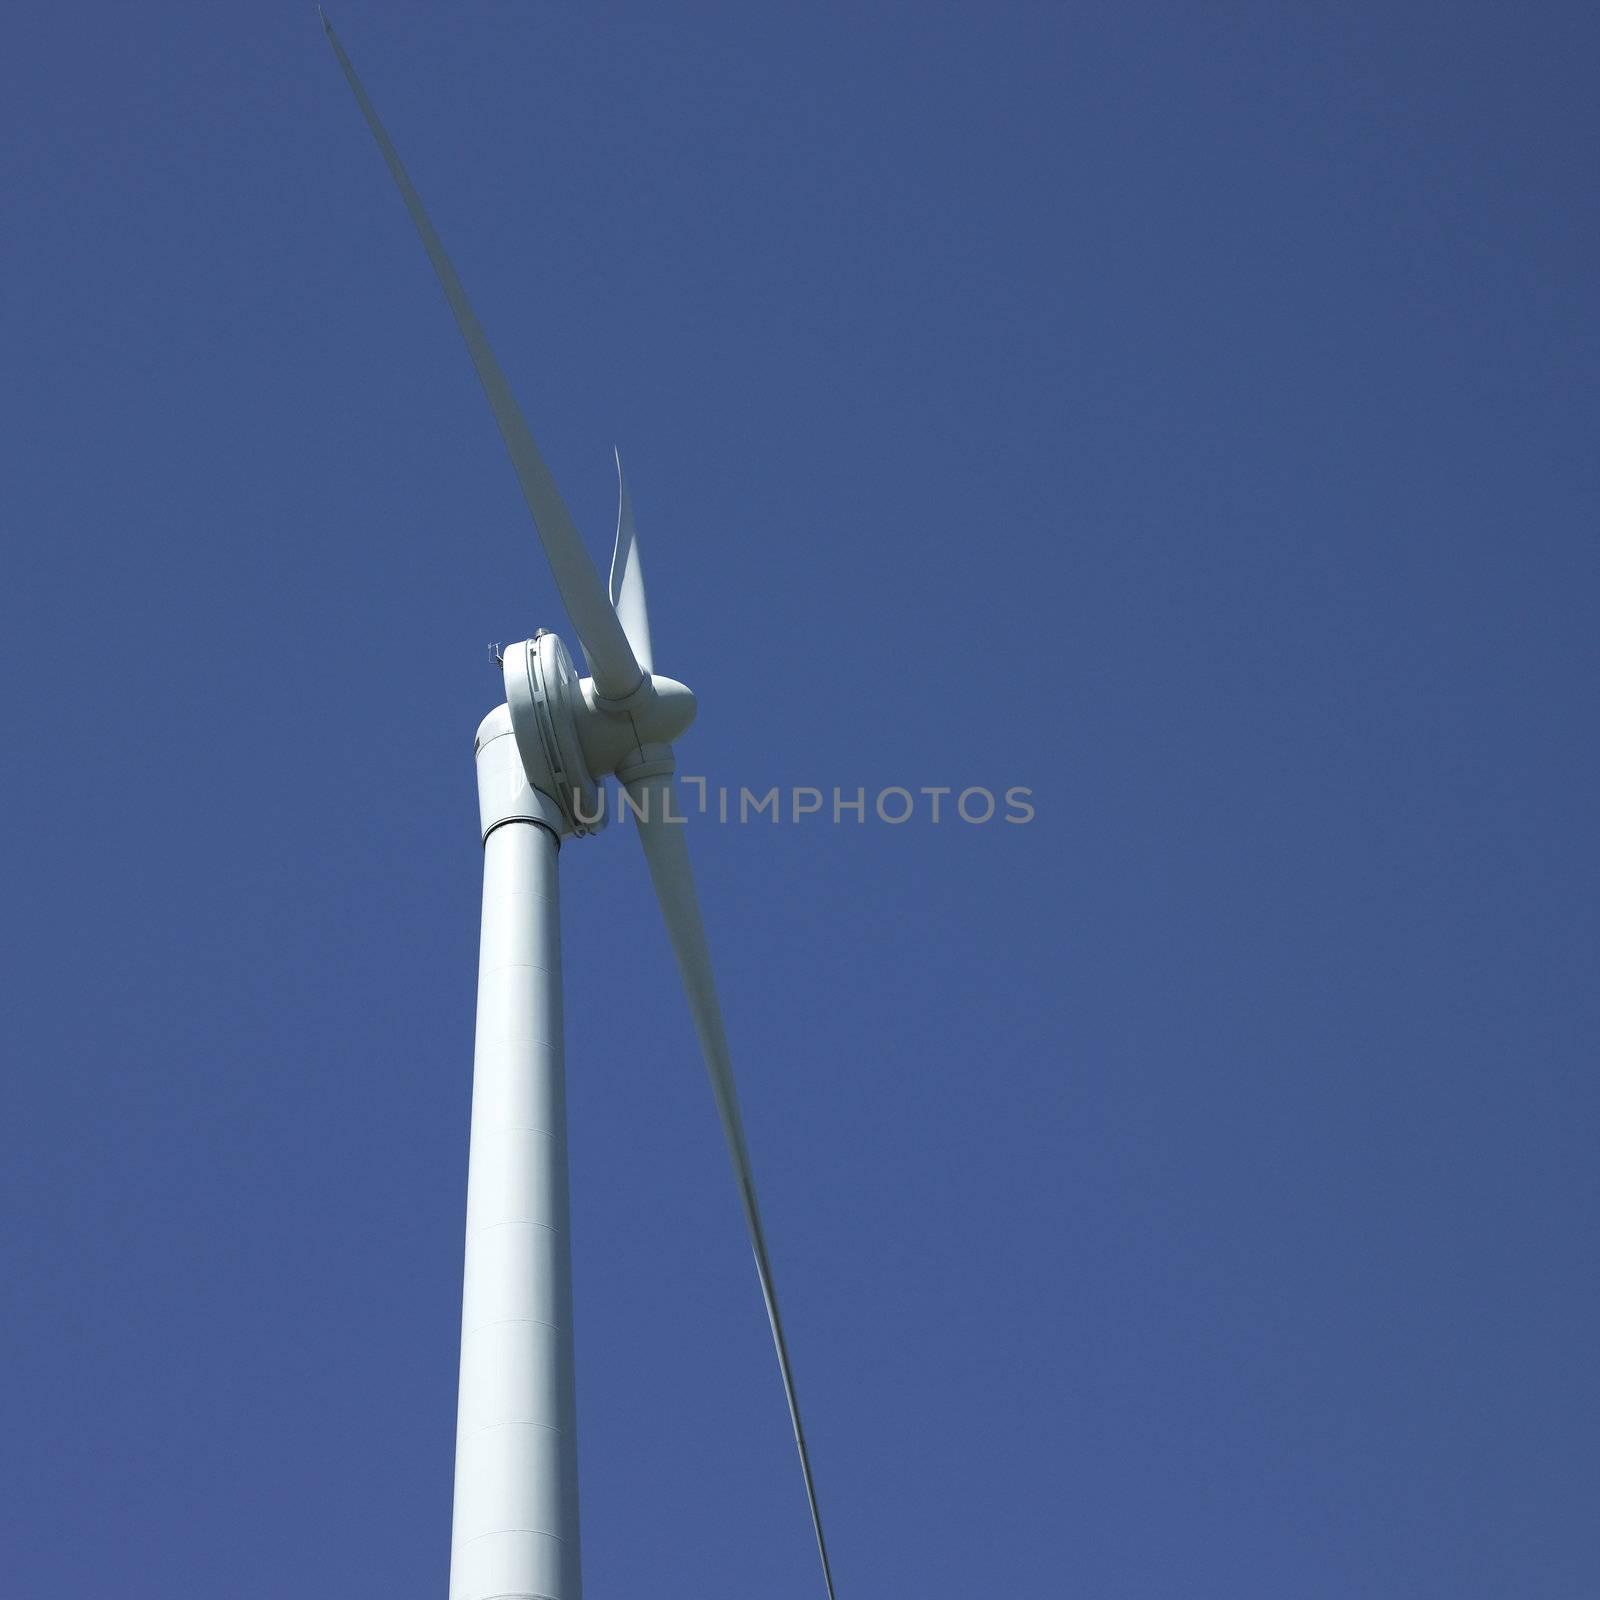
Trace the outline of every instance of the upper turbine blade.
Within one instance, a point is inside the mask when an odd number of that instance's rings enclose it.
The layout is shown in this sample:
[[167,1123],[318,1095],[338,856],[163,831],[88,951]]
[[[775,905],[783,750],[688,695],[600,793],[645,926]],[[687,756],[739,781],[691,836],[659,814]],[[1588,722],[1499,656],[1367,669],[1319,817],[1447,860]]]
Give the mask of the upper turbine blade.
[[445,293],[499,427],[563,601],[591,667],[598,691],[607,698],[620,699],[631,693],[641,681],[640,668],[596,570],[469,303],[461,283],[389,137],[383,127],[327,17],[322,18],[327,37],[400,193]]
[[677,797],[672,776],[631,781],[626,787],[633,800],[640,837],[700,1041],[734,1171],[781,1372],[829,1599],[834,1600],[834,1587],[809,1458],[761,1220],[728,1049],[689,858],[681,812],[674,811],[677,822],[668,821],[668,804]]
[[636,535],[632,502],[620,459],[620,451],[616,451],[619,497],[618,522],[609,582],[610,599],[640,667],[647,674],[654,670],[645,588]]

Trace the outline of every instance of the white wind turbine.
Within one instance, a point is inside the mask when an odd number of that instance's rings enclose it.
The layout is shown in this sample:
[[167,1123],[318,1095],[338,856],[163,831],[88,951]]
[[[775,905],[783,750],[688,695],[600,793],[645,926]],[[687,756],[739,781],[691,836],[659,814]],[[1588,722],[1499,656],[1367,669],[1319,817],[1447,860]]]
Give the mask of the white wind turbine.
[[587,835],[598,823],[604,779],[613,773],[625,788],[685,989],[727,1142],[775,1347],[830,1600],[833,1584],[714,980],[675,794],[672,743],[692,722],[697,704],[689,688],[654,671],[644,586],[629,497],[619,469],[619,517],[608,591],[602,584],[424,208],[326,16],[327,37],[426,248],[488,398],[564,604],[593,676],[580,679],[561,639],[545,630],[503,652],[507,702],[488,714],[477,731],[476,756],[485,860],[467,1209],[450,1600],[581,1600],[557,870],[560,839]]

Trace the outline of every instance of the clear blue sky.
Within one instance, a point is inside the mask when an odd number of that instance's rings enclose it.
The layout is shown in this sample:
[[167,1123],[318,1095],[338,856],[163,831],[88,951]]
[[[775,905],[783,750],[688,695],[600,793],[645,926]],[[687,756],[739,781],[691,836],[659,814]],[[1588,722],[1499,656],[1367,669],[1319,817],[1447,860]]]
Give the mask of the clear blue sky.
[[[660,665],[701,695],[683,767],[732,784],[1032,786],[1033,824],[692,828],[843,1600],[1080,1596],[1103,1600],[1593,1600],[1600,1590],[1596,1495],[1597,593],[1595,11],[1578,5],[389,5],[343,0],[332,14],[419,184],[594,550],[610,544],[613,441],[631,467]],[[0,434],[4,1033],[1,1588],[17,1596],[442,1596],[445,1589],[479,864],[470,735],[500,693],[483,646],[563,622],[491,422],[427,264],[319,30],[312,4],[13,6],[0,53],[6,234]],[[612,833],[564,853],[585,1558],[592,1596],[815,1600],[821,1588],[763,1317],[707,1086],[635,845]]]

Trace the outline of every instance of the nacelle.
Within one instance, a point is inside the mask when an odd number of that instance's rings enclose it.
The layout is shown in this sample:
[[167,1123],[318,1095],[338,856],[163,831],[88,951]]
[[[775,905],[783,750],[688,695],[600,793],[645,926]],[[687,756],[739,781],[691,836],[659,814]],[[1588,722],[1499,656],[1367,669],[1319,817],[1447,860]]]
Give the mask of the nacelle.
[[673,771],[670,744],[692,725],[696,712],[695,696],[683,683],[650,674],[624,704],[611,706],[597,696],[592,679],[578,677],[570,654],[558,635],[541,629],[534,638],[505,648],[503,655],[504,678],[513,731],[530,787],[554,800],[571,832],[582,836],[604,825],[601,784],[611,774],[623,782]]

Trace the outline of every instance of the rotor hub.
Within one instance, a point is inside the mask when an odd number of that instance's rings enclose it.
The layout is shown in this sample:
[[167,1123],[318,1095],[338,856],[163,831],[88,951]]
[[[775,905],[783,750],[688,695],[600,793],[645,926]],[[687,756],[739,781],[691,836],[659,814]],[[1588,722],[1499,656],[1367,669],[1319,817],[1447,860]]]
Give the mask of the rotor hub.
[[513,733],[529,786],[554,801],[569,832],[581,837],[604,826],[603,783],[612,774],[625,783],[673,771],[671,745],[692,723],[696,709],[695,696],[685,685],[660,675],[646,674],[638,688],[622,702],[609,702],[597,694],[592,678],[580,678],[567,647],[556,633],[540,629],[533,638],[504,649],[503,669]]

